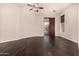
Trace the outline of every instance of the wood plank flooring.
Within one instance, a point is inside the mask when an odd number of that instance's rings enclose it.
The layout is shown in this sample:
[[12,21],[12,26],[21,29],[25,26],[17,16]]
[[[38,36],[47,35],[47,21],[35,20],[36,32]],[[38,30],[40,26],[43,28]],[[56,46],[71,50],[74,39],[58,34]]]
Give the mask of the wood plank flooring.
[[0,56],[78,56],[78,47],[77,43],[67,40],[61,37],[59,37],[51,38],[51,39],[47,36],[43,37],[34,37],[26,38],[14,41],[4,43],[0,43]]

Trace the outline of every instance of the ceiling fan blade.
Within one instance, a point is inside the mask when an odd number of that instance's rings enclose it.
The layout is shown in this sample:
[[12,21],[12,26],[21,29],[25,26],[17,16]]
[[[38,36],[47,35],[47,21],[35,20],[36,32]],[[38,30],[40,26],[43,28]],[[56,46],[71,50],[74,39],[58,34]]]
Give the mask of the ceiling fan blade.
[[45,9],[42,7],[37,7],[40,9]]
[[29,4],[27,4],[28,6],[33,7],[33,5]]

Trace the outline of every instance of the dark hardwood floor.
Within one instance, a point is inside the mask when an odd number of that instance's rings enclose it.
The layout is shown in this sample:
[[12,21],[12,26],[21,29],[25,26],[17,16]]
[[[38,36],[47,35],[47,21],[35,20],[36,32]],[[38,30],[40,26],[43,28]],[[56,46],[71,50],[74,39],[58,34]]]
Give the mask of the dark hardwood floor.
[[67,40],[61,37],[56,37],[51,39],[47,36],[43,37],[45,38],[41,37],[34,37],[26,38],[14,41],[4,43],[0,43],[0,56],[78,56],[78,47],[77,43]]

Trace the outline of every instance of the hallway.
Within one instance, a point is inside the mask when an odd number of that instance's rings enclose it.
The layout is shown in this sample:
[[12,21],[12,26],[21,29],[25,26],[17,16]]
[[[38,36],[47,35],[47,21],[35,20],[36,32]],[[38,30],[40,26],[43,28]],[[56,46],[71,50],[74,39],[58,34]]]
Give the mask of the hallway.
[[19,40],[9,42],[1,43],[0,44],[0,55],[5,56],[3,55],[7,56],[5,55],[12,56],[77,56],[78,54],[78,47],[77,43],[75,43],[73,42],[60,37],[56,37],[51,39],[50,40],[48,36],[43,37],[45,38],[41,37],[36,37],[26,38]]

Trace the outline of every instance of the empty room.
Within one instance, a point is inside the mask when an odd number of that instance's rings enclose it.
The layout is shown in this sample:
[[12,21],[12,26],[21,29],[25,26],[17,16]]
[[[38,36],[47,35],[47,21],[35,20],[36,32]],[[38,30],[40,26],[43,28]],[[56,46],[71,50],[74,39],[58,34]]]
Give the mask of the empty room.
[[79,4],[77,3],[0,3],[0,56],[78,56],[79,54],[79,29],[78,31],[79,27]]

